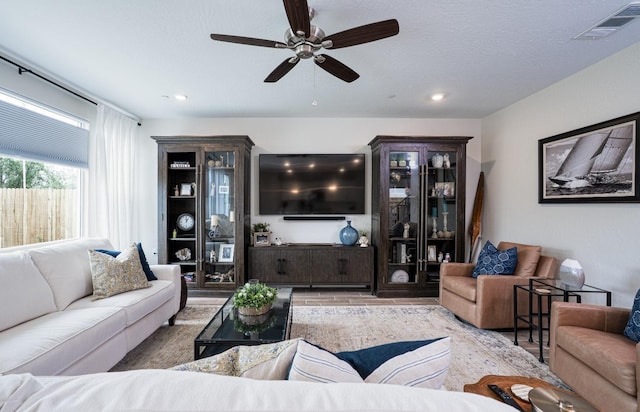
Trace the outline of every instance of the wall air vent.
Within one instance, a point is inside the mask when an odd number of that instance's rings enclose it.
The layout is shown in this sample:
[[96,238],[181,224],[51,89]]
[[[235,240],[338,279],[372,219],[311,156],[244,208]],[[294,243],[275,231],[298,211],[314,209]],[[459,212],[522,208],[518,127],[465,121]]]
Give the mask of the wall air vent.
[[632,2],[580,34],[574,37],[574,39],[579,39],[594,40],[606,37],[622,28],[623,26],[639,17],[640,17],[640,2]]

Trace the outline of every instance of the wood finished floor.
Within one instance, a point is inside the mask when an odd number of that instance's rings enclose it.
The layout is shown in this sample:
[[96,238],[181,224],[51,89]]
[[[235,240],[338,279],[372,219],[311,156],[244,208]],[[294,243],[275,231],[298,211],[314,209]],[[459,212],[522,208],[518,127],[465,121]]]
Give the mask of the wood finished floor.
[[[369,306],[392,305],[438,305],[440,300],[436,297],[394,298],[379,298],[367,290],[351,290],[313,289],[295,289],[293,295],[293,306]],[[199,291],[191,290],[189,294],[189,302],[196,303],[202,299],[210,300],[214,298],[216,303],[223,304],[230,294],[217,292]],[[539,358],[539,345],[537,339],[537,331],[533,333],[534,341],[529,343],[529,334],[528,329],[518,331],[518,345]],[[543,354],[545,362],[548,363],[548,355],[549,349],[547,345],[548,333],[544,330],[543,337]],[[513,342],[514,338],[513,330],[498,331]]]

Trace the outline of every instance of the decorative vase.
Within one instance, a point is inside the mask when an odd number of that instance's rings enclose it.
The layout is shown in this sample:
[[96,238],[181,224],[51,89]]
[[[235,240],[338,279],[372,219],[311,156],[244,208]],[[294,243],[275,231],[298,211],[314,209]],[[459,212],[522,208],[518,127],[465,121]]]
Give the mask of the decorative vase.
[[343,245],[349,246],[353,246],[358,241],[359,237],[359,233],[356,229],[351,226],[351,221],[347,221],[347,226],[341,229],[339,236],[340,240]]
[[571,259],[565,259],[561,264],[559,271],[559,275],[560,279],[565,285],[577,288],[579,289],[582,288],[585,282],[585,274],[583,269],[581,265],[577,260]]
[[432,162],[432,166],[436,168],[443,168],[444,158],[441,154],[437,153],[434,155],[433,155],[431,160]]
[[239,321],[245,326],[249,327],[262,325],[264,323],[269,320],[270,316],[270,312],[268,312],[258,315],[244,315],[239,313],[238,316]]
[[249,316],[257,316],[262,315],[266,313],[271,309],[272,305],[273,304],[266,304],[268,305],[264,305],[257,308],[249,306],[240,306],[237,308],[240,315]]

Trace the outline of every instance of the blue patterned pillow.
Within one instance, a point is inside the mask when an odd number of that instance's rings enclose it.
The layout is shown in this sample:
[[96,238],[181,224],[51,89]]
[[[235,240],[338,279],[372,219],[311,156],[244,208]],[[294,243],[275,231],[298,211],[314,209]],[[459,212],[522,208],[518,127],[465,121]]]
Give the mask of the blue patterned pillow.
[[640,342],[640,288],[636,294],[633,305],[628,322],[623,332],[625,336],[631,339],[636,342]]
[[480,275],[513,275],[517,264],[517,248],[515,247],[503,251],[499,251],[490,241],[487,241],[480,253],[471,277],[476,278]]
[[[136,245],[140,259],[143,270],[148,281],[157,280],[157,278],[151,269],[149,264],[144,253],[141,243],[136,243]],[[109,255],[113,257],[117,257],[121,252],[112,250],[100,249],[95,249],[95,251]]]

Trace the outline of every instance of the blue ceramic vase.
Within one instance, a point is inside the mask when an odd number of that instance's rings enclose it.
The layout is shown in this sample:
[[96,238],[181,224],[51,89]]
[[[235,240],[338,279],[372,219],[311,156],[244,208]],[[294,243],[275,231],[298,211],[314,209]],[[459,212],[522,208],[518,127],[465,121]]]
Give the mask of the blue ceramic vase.
[[359,234],[357,230],[351,226],[351,221],[347,221],[347,226],[342,228],[339,234],[340,240],[342,244],[348,246],[354,246],[359,238]]

